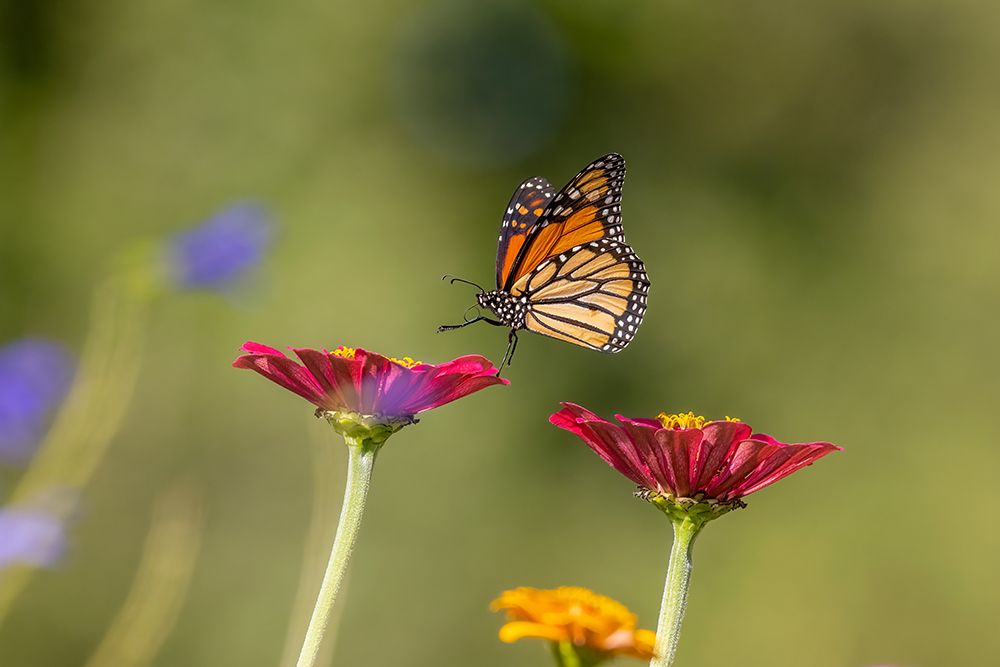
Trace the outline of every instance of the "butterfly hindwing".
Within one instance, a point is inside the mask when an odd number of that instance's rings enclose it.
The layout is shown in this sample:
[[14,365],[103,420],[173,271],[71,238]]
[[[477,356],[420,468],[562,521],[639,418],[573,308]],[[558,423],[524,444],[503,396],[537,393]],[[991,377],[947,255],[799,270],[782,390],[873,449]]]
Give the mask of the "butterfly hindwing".
[[612,353],[620,351],[630,343],[642,321],[646,309],[649,281],[642,261],[624,241],[609,237],[570,248],[558,255],[542,262],[536,269],[519,280],[512,290],[512,296],[528,300],[524,327],[531,331],[596,350]]
[[623,242],[620,205],[625,172],[624,158],[612,152],[596,160],[582,170],[554,196],[532,225],[526,226],[527,235],[520,243],[516,255],[508,247],[504,258],[509,264],[505,271],[498,270],[498,278],[504,277],[497,287],[509,290],[519,279],[539,265],[546,259],[560,254],[571,248],[604,238]]
[[515,190],[503,216],[498,242],[498,248],[496,265],[497,273],[497,287],[502,288],[518,254],[522,248],[529,232],[537,223],[544,211],[548,207],[556,193],[554,188],[545,178],[535,177],[525,181]]

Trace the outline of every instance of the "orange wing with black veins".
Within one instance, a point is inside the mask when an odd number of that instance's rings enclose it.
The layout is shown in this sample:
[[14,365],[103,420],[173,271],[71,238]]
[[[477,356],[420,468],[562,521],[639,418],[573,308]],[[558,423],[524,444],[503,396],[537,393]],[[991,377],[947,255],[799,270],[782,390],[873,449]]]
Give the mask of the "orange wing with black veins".
[[[592,241],[609,238],[623,243],[620,206],[625,170],[624,158],[612,152],[596,160],[587,166],[553,197],[542,211],[524,206],[527,211],[523,216],[533,216],[524,228],[526,236],[511,238],[505,245],[503,232],[500,239],[503,257],[498,256],[498,287],[508,291],[523,277],[535,269],[545,260]],[[512,207],[507,210],[519,212],[520,208]],[[532,179],[525,184],[543,179]],[[519,189],[511,203],[518,197]]]
[[503,217],[499,236],[496,266],[496,283],[498,289],[502,288],[508,279],[512,268],[529,234],[553,199],[556,193],[554,188],[545,178],[535,177],[523,182],[514,192]]

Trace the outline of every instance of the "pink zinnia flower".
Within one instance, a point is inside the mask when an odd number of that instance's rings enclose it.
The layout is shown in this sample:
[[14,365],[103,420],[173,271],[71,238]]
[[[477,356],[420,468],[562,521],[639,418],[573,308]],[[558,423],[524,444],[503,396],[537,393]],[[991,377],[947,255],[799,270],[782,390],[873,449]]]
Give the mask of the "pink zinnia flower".
[[349,455],[347,477],[339,524],[315,606],[304,639],[297,665],[316,665],[327,626],[357,537],[371,484],[376,456],[387,439],[394,433],[413,421],[416,414],[438,407],[493,385],[508,384],[508,380],[497,377],[497,370],[488,359],[477,355],[464,356],[438,365],[419,363],[408,357],[396,359],[360,349],[340,347],[332,351],[292,348],[301,364],[276,349],[249,341],[242,347],[246,353],[233,362],[234,367],[251,369],[315,405],[317,417],[324,417],[344,439]]
[[420,363],[408,358],[396,359],[358,348],[339,347],[331,352],[306,348],[293,348],[301,364],[273,348],[248,341],[242,348],[246,353],[234,361],[232,366],[254,370],[270,380],[308,400],[323,412],[350,412],[392,420],[407,420],[419,413],[441,406],[492,385],[509,384],[508,380],[496,376],[497,370],[489,360],[479,355],[468,355],[437,365]]
[[575,404],[563,402],[564,408],[550,417],[551,423],[575,434],[606,462],[648,492],[672,499],[684,499],[738,505],[739,499],[765,487],[841,448],[826,442],[786,444],[764,434],[754,433],[749,425],[734,419],[710,421],[690,413],[675,415],[662,414],[655,419],[616,417],[619,423],[613,423]]

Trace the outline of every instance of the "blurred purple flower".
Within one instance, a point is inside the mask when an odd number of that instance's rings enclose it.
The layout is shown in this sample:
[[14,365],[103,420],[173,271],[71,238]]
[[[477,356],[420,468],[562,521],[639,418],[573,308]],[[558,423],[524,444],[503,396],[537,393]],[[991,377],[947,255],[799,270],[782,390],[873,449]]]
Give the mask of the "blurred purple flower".
[[168,254],[170,276],[178,286],[185,288],[197,288],[220,289],[226,287],[260,262],[271,238],[271,221],[266,211],[259,204],[243,202],[229,206],[194,228],[177,234],[169,241]]
[[15,565],[30,565],[38,567],[51,567],[60,559],[65,550],[66,542],[63,522],[53,513],[37,508],[0,508],[0,569]]
[[0,347],[0,459],[10,462],[19,462],[27,458],[44,433],[50,414],[63,399],[70,386],[74,369],[73,358],[66,349],[57,343],[41,338],[25,338]]

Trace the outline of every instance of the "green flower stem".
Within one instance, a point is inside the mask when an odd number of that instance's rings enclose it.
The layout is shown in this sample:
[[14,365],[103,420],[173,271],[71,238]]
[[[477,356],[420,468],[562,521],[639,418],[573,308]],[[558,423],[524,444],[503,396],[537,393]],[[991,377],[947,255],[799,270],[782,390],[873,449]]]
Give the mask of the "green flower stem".
[[650,667],[669,667],[673,662],[677,649],[690,581],[692,549],[695,537],[704,523],[685,516],[672,517],[674,537],[670,555],[659,617],[653,658],[650,662]]
[[576,647],[570,641],[553,641],[551,644],[556,663],[558,667],[595,667],[600,661],[598,658],[590,656]]
[[[311,518],[302,558],[299,580],[288,625],[279,667],[295,667],[301,646],[302,640],[313,610],[316,592],[320,585],[328,549],[334,537],[338,508],[336,503],[341,494],[330,481],[340,476],[342,470],[346,470],[346,462],[341,461],[342,452],[329,442],[329,433],[324,430],[313,431],[316,441],[309,443],[312,457],[313,493]],[[329,664],[330,651],[337,638],[338,622],[343,614],[344,599],[348,594],[349,582],[345,582],[340,590],[341,604],[334,608],[320,656],[321,664]]]
[[340,518],[330,557],[297,663],[297,667],[312,667],[316,665],[334,606],[356,539],[364,511],[378,446],[365,439],[345,436],[349,452],[348,474]]

